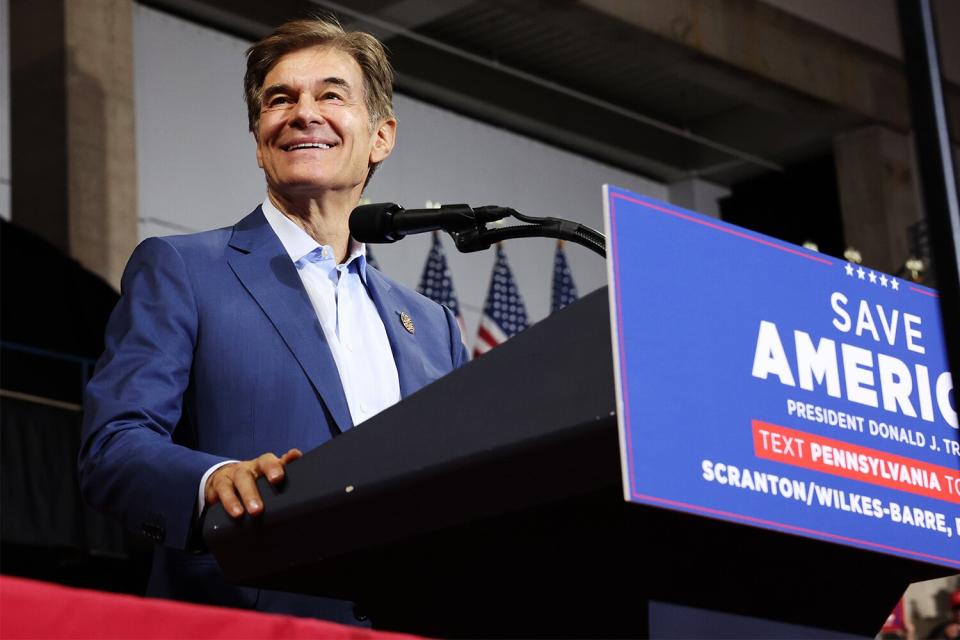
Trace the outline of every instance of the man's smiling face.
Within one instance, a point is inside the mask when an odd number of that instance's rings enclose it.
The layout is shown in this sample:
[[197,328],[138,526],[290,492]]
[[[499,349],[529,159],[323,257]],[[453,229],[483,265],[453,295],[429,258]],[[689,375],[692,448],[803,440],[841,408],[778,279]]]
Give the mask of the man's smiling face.
[[316,46],[292,52],[281,57],[264,78],[260,117],[256,132],[258,165],[264,170],[269,190],[282,198],[319,197],[326,191],[361,191],[370,166],[386,158],[393,146],[396,121],[390,118],[378,123],[371,123],[365,100],[365,88],[361,68],[349,54],[328,46]]

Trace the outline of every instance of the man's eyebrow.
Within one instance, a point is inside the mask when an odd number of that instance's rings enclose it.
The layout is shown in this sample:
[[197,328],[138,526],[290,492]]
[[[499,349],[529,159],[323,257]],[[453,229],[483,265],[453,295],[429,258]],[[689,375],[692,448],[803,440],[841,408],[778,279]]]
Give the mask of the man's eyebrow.
[[285,93],[289,93],[293,90],[289,85],[283,84],[274,84],[264,89],[262,95],[262,99],[266,99],[274,95],[279,94]]
[[347,90],[351,89],[350,83],[345,79],[338,77],[328,77],[323,80],[323,84],[330,84],[338,86],[343,88]]
[[[263,90],[262,99],[267,99],[272,96],[278,94],[291,93],[295,91],[291,86],[283,83],[280,83],[269,86]],[[321,84],[338,86],[348,91],[352,88],[349,82],[343,78],[333,76],[322,79]]]

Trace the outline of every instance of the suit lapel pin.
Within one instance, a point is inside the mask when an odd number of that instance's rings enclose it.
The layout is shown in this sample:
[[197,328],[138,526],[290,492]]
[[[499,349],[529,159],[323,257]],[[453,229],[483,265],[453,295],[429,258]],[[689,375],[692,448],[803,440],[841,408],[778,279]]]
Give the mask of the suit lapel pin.
[[405,312],[400,312],[399,317],[401,323],[407,332],[411,334],[415,334],[415,327],[413,322],[410,316]]

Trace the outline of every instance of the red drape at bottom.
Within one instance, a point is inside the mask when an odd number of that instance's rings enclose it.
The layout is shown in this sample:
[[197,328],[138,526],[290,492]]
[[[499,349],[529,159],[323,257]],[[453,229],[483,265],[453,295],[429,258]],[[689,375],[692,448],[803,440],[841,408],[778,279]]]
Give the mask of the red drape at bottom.
[[63,587],[58,585],[0,575],[0,638],[6,640],[52,638],[117,639],[224,638],[290,639],[369,640],[398,640],[414,636],[379,632],[310,619],[191,604]]

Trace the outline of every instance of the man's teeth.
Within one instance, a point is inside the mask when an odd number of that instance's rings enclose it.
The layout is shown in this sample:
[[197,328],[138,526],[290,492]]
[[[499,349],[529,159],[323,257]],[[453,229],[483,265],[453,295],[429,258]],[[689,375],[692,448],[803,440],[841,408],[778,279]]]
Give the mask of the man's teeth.
[[293,150],[309,148],[327,149],[331,148],[332,145],[321,143],[303,143],[301,144],[292,145],[288,150]]

